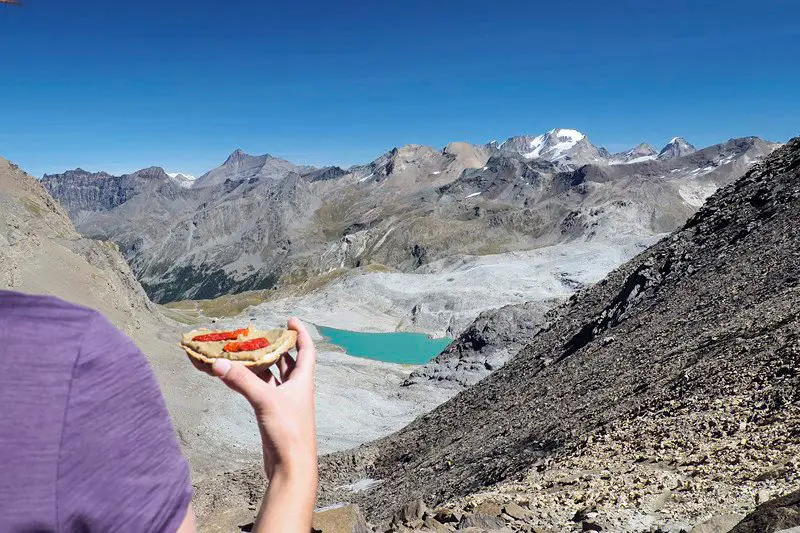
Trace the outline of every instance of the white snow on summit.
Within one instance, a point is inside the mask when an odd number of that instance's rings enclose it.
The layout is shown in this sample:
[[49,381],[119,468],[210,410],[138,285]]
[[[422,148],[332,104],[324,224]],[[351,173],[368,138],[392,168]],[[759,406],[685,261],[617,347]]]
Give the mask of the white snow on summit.
[[178,172],[172,173],[167,172],[167,175],[174,180],[180,185],[187,188],[192,186],[193,182],[195,181],[196,177],[192,175]]
[[585,138],[585,135],[578,131],[573,129],[553,129],[542,135],[536,137],[530,141],[531,152],[522,155],[529,159],[541,158],[543,149],[547,151],[547,158],[552,161],[563,157],[565,152],[571,149],[580,141]]
[[176,172],[178,173],[169,173],[168,171],[167,175],[173,178],[176,178],[180,176],[189,180],[193,180],[197,178],[196,177],[192,175],[184,173]]
[[551,135],[555,133],[559,139],[564,137],[569,138],[572,142],[577,142],[583,139],[585,135],[578,131],[573,129],[554,129],[547,133],[551,134]]

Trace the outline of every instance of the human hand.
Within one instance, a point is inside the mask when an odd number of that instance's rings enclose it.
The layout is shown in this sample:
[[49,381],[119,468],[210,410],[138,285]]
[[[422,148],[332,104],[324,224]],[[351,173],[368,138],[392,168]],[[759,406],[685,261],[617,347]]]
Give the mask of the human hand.
[[213,374],[221,378],[229,387],[243,395],[253,407],[261,434],[265,471],[271,482],[276,478],[302,481],[316,488],[317,470],[317,455],[315,429],[313,373],[316,359],[316,351],[308,331],[299,320],[294,318],[288,321],[288,328],[298,332],[296,361],[288,354],[283,354],[276,364],[280,377],[275,376],[269,368],[256,374],[242,364],[225,359],[217,359],[211,367]]

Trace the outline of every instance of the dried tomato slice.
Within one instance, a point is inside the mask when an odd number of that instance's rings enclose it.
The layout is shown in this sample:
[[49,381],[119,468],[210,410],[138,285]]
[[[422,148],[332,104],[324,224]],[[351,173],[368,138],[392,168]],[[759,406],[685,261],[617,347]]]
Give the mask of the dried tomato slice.
[[223,350],[227,352],[236,352],[257,350],[258,349],[268,347],[270,344],[266,338],[258,338],[239,342],[232,342],[225,345]]
[[245,328],[232,331],[217,332],[199,335],[192,338],[193,341],[202,342],[208,342],[230,340],[236,340],[241,335],[246,335],[250,328]]

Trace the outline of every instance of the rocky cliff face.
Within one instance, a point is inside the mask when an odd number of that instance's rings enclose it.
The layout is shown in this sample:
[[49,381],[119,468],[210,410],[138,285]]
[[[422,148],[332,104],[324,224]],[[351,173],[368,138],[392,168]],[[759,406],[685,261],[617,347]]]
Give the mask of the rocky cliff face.
[[104,172],[91,173],[79,168],[56,175],[45,175],[41,182],[53,197],[58,198],[60,203],[66,207],[70,216],[74,219],[80,219],[82,213],[108,211],[127,202],[137,195],[152,193],[169,200],[177,200],[185,196],[186,181],[183,175],[170,176],[161,167],[152,167],[122,176],[112,176]]
[[25,292],[52,294],[64,299],[101,310],[130,335],[141,327],[143,318],[153,312],[153,307],[115,244],[83,238],[76,231],[66,213],[37,180],[6,160],[0,157],[0,261],[4,265],[0,274],[0,288]]
[[[658,526],[647,498],[664,494],[657,520],[697,520],[718,509],[722,501],[746,510],[761,487],[781,494],[797,481],[796,463],[800,445],[796,414],[800,408],[800,233],[795,230],[800,214],[800,142],[797,138],[713,196],[683,227],[548,315],[546,322],[532,328],[526,346],[504,367],[398,433],[350,453],[333,455],[322,461],[323,501],[358,501],[373,520],[388,517],[404,502],[418,495],[435,504],[508,483],[505,490],[532,498],[531,508],[550,508],[553,520],[569,521],[581,508],[622,521],[605,529],[626,531],[637,517],[648,516],[650,526]],[[349,492],[341,487],[365,478],[381,481],[365,491]],[[564,481],[571,472],[579,474],[571,481]]]

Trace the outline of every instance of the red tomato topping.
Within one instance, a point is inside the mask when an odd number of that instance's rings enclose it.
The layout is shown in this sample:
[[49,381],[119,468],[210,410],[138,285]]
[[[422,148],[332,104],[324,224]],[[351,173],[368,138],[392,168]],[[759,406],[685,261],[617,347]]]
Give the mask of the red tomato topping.
[[201,342],[206,342],[230,340],[236,340],[241,335],[246,335],[250,328],[245,328],[232,331],[217,332],[195,336],[191,339],[194,341]]
[[239,342],[232,342],[225,345],[223,350],[227,352],[233,352],[250,351],[268,347],[270,344],[266,338],[258,338]]

